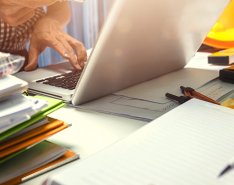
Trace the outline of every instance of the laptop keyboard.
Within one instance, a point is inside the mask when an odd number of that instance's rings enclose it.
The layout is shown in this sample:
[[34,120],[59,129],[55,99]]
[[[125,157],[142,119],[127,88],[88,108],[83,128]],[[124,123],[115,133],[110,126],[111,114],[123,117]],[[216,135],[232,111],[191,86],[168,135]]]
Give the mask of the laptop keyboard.
[[53,86],[62,88],[71,90],[75,89],[78,81],[81,74],[81,71],[77,71],[75,70],[73,71],[59,75],[58,75],[51,77],[35,81],[38,83],[41,83]]

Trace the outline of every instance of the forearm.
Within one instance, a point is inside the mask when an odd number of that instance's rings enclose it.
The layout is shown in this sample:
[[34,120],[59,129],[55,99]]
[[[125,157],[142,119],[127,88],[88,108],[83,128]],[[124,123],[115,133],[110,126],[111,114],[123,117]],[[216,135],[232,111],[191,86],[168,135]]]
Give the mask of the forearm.
[[63,27],[70,21],[70,17],[71,15],[69,6],[68,2],[57,2],[52,5],[48,6],[47,10],[47,14],[46,14],[45,18],[50,18],[55,20],[59,23],[61,27]]

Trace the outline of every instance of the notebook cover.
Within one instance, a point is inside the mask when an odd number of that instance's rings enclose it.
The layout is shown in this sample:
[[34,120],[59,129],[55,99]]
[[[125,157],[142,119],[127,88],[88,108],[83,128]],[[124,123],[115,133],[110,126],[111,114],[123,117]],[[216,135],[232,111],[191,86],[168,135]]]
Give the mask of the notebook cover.
[[[65,123],[63,123],[63,124],[56,128],[52,130],[45,130],[45,132],[43,132],[35,136],[36,137],[29,138],[13,145],[9,144],[9,147],[5,148],[3,147],[2,151],[1,149],[0,152],[0,158],[3,158],[8,156],[23,149],[27,148],[40,142],[55,134],[68,127],[69,125]],[[23,136],[23,137],[27,138],[27,135]]]
[[54,143],[47,141],[42,141],[29,149],[16,156],[10,160],[7,161],[1,164],[0,165],[0,169],[2,169],[0,175],[0,184],[4,183],[24,174],[41,167],[59,158],[65,154],[67,150],[67,149]]
[[70,150],[67,150],[65,154],[59,158],[51,162],[36,169],[22,175],[17,177],[18,178],[11,179],[11,180],[4,183],[1,185],[12,185],[19,184],[25,181],[29,180],[45,173],[59,167],[64,165],[75,160],[79,159],[79,155]]
[[21,135],[11,139],[5,142],[1,143],[0,147],[0,151],[17,144],[27,140],[31,138],[36,137],[36,136],[44,133],[54,129],[63,125],[64,123],[64,122],[59,120],[53,119],[51,118],[49,123],[48,123],[30,131]]

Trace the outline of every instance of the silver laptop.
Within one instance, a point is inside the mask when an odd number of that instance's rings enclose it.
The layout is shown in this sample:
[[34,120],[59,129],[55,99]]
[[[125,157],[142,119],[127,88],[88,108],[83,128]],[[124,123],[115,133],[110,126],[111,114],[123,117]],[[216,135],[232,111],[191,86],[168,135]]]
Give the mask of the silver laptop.
[[[229,0],[179,0],[175,1],[171,0],[116,0],[95,46],[88,60],[87,64],[81,74],[73,71],[69,63],[65,62],[43,68],[38,69],[32,72],[22,72],[16,75],[29,82],[29,92],[36,94],[41,94],[62,99],[76,105],[84,103],[136,84],[182,68],[196,52],[206,35],[221,13],[227,4]],[[59,82],[64,82],[61,86]]]

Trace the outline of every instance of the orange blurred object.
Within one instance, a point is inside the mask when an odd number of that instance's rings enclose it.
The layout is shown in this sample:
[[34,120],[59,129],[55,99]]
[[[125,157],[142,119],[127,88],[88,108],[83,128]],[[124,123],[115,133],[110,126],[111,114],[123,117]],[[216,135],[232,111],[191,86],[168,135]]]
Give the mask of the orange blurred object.
[[204,44],[214,47],[219,48],[233,48],[234,46],[234,0],[231,0],[227,7],[226,8],[223,13],[219,18],[216,23],[208,34],[204,42]]

